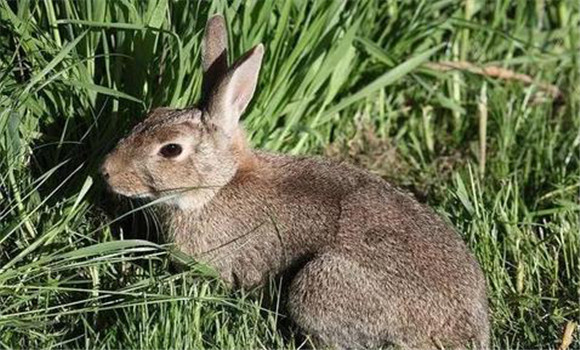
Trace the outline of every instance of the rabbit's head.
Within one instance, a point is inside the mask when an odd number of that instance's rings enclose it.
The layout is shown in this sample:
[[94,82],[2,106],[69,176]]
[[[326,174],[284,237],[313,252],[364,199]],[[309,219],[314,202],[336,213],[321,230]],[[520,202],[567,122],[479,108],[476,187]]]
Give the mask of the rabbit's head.
[[134,128],[129,136],[121,140],[113,151],[106,157],[101,170],[104,177],[113,191],[124,196],[156,199],[162,197],[167,198],[167,202],[185,208],[199,207],[209,200],[219,189],[230,181],[239,169],[248,161],[244,137],[238,123],[241,115],[249,103],[255,90],[264,49],[261,43],[253,48],[229,68],[227,64],[227,34],[223,16],[214,16],[208,22],[203,42],[202,63],[204,73],[202,99],[199,106],[185,109],[160,108],[153,110],[145,120]]

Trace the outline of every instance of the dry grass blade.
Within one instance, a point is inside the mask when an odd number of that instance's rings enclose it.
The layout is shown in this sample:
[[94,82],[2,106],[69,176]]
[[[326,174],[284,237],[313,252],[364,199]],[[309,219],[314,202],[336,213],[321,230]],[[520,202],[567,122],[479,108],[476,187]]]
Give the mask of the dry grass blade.
[[566,325],[560,346],[557,348],[560,350],[566,350],[571,344],[573,340],[573,335],[578,325],[574,322],[568,322]]
[[480,175],[483,177],[485,173],[486,159],[487,143],[487,126],[488,118],[487,95],[487,86],[485,82],[484,82],[481,89],[480,96],[478,101],[479,123],[479,141],[480,149],[479,147],[480,167]]
[[515,72],[515,71],[500,67],[494,66],[479,66],[473,63],[465,61],[442,61],[438,62],[425,63],[425,67],[438,71],[444,72],[457,70],[470,72],[470,73],[489,77],[502,80],[507,80],[520,81],[527,85],[535,85],[541,90],[547,92],[552,98],[556,99],[562,97],[562,92],[557,86],[544,82],[539,82],[529,75]]

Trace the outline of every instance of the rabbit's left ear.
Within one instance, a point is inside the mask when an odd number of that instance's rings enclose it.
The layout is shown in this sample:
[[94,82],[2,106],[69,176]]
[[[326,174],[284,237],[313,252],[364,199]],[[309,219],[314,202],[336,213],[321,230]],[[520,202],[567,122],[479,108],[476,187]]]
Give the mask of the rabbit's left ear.
[[228,69],[227,60],[227,53],[228,43],[226,24],[223,15],[213,15],[208,21],[206,25],[202,46],[202,62],[203,74],[202,97],[202,104],[206,102],[213,89],[226,74]]
[[238,60],[232,67],[210,96],[207,107],[210,115],[211,122],[221,127],[230,137],[235,132],[239,119],[251,100],[255,91],[264,52],[264,48],[261,43],[253,48]]

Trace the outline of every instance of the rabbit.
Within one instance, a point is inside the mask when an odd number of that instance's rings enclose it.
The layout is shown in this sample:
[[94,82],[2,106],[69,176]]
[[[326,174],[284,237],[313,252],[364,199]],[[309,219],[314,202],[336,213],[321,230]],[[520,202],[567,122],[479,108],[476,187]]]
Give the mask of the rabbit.
[[240,288],[250,288],[262,285],[271,277],[295,271],[287,290],[286,310],[294,324],[316,344],[336,348],[360,348],[390,346],[406,349],[489,348],[489,328],[486,286],[482,270],[458,234],[429,208],[381,178],[356,167],[322,158],[292,156],[255,150],[248,145],[239,120],[255,92],[264,51],[263,44],[255,46],[229,67],[227,63],[227,31],[223,16],[215,15],[208,20],[202,45],[202,97],[197,107],[182,109],[157,108],[108,154],[101,167],[102,174],[112,191],[127,197],[159,200],[168,239],[182,252],[214,268],[227,284]]

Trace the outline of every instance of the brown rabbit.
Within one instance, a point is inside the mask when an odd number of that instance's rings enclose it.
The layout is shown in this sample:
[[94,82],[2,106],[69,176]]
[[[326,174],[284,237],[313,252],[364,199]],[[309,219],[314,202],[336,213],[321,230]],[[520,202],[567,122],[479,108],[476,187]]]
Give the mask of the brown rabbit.
[[104,177],[115,192],[130,197],[165,198],[163,214],[171,238],[182,251],[214,267],[227,282],[242,287],[261,285],[268,277],[298,269],[288,289],[287,309],[294,322],[306,333],[323,344],[339,348],[373,347],[394,345],[404,348],[489,348],[489,330],[485,281],[479,266],[457,233],[431,210],[380,178],[354,167],[319,158],[295,157],[250,150],[238,121],[254,94],[264,50],[260,43],[228,68],[226,56],[227,33],[223,17],[214,15],[207,24],[203,52],[204,88],[201,106],[184,109],[157,108],[108,154],[102,168]]

